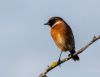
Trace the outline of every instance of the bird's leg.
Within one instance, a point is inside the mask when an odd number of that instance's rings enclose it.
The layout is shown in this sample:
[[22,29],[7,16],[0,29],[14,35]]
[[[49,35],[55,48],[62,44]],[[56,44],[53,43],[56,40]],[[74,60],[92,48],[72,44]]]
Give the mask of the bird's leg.
[[58,60],[58,63],[62,60],[60,59],[62,54],[62,50],[61,52]]

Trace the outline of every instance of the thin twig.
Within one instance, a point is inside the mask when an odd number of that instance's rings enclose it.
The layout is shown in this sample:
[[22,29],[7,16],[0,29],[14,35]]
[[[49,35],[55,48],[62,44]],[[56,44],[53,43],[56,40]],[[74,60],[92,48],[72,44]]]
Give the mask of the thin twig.
[[[44,72],[39,75],[39,77],[47,77],[47,75],[46,74],[53,69],[63,63],[71,59],[73,57],[71,56],[68,57],[63,59],[58,63],[59,62],[54,62],[49,66],[47,68]],[[75,53],[73,56],[77,55],[81,53],[86,49],[92,44],[96,41],[100,39],[100,35],[98,36],[94,36],[92,40],[87,44]]]

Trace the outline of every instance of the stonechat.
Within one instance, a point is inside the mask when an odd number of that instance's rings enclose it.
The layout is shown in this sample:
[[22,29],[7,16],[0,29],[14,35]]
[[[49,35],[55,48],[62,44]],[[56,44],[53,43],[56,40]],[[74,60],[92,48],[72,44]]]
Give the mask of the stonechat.
[[75,52],[75,43],[74,36],[72,30],[68,24],[60,17],[53,17],[49,19],[47,23],[43,24],[45,25],[49,25],[51,28],[50,33],[51,31],[51,35],[54,41],[57,46],[61,51],[59,58],[59,62],[60,60],[60,59],[62,52],[64,52],[69,51],[71,56],[72,56],[72,57],[74,61],[79,60],[79,59],[78,55],[74,56],[73,55]]

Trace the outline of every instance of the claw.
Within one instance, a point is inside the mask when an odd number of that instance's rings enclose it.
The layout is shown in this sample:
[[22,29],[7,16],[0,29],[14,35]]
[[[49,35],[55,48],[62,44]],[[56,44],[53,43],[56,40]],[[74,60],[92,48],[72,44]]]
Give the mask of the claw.
[[[59,57],[59,60],[57,61],[58,65],[61,61]],[[61,65],[58,66],[61,67]]]
[[68,53],[68,57],[71,57],[73,55],[69,54]]

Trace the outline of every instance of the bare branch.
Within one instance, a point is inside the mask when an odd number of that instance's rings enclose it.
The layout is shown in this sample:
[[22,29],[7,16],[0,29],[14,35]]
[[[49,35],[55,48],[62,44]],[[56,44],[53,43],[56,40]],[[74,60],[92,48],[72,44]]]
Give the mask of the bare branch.
[[[43,73],[41,73],[39,77],[47,77],[47,75],[46,74],[53,69],[63,63],[71,59],[73,57],[71,56],[68,57],[63,59],[58,63],[59,62],[54,62],[49,66],[47,68]],[[87,44],[75,53],[73,56],[77,55],[81,53],[91,45],[96,41],[100,39],[100,35],[98,36],[94,36],[92,40]]]

